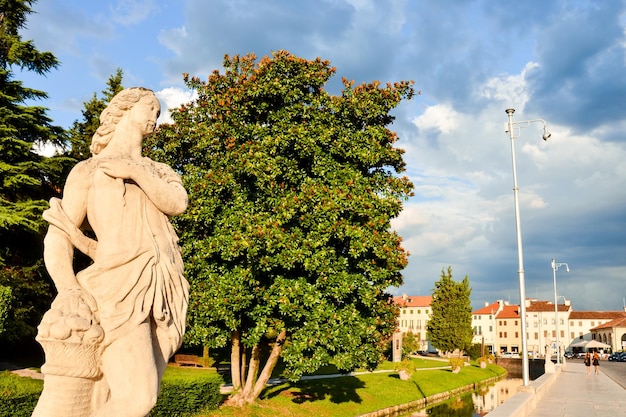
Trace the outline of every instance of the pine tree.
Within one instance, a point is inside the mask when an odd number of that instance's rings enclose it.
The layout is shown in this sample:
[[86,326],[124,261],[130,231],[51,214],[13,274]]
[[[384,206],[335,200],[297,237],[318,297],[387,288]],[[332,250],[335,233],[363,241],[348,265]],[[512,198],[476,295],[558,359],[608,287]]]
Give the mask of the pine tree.
[[47,158],[37,153],[38,148],[52,145],[63,146],[65,139],[63,128],[53,125],[45,107],[28,104],[48,97],[45,92],[29,88],[15,78],[15,70],[31,71],[42,76],[58,66],[58,61],[52,53],[38,51],[32,41],[23,41],[19,31],[25,27],[27,17],[32,11],[33,0],[0,0],[0,285],[11,287],[13,299],[12,309],[9,313],[4,336],[12,340],[34,333],[34,326],[39,322],[39,313],[49,302],[50,287],[45,275],[41,260],[42,239],[45,223],[41,218],[41,213],[47,206],[47,199],[59,192],[60,176],[68,162],[67,158]]
[[470,348],[472,339],[471,309],[469,280],[467,276],[460,282],[452,280],[452,270],[449,266],[446,272],[442,269],[440,280],[435,283],[435,288],[433,292],[432,313],[427,325],[428,336],[432,345],[443,352],[452,352],[458,349],[459,353]]

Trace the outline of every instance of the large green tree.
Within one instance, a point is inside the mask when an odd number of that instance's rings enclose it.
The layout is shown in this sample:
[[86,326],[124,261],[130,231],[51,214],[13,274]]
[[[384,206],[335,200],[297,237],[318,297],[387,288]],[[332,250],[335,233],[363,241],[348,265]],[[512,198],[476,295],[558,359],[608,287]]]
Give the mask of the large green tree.
[[0,284],[11,288],[12,302],[3,336],[12,340],[32,336],[44,305],[49,304],[51,289],[41,261],[43,233],[45,226],[40,214],[47,206],[47,199],[58,192],[63,170],[68,163],[68,158],[46,158],[36,151],[45,146],[63,146],[65,139],[63,129],[53,125],[46,108],[32,104],[47,97],[45,92],[27,87],[15,77],[15,71],[30,71],[43,76],[59,64],[52,53],[38,51],[32,41],[23,41],[19,32],[24,28],[34,0],[0,0]]
[[470,298],[471,290],[467,275],[461,282],[457,282],[452,279],[452,268],[448,267],[447,271],[442,268],[440,279],[436,283],[432,295],[432,313],[427,325],[427,331],[431,344],[437,349],[448,353],[456,350],[460,353],[470,347],[473,335],[471,323],[472,311]]
[[285,362],[287,376],[294,379],[332,361],[341,371],[375,367],[395,327],[396,310],[386,289],[402,283],[401,271],[408,261],[399,236],[390,228],[390,220],[400,213],[403,201],[413,192],[409,179],[396,175],[404,170],[403,151],[394,146],[398,136],[387,128],[394,121],[389,111],[413,95],[412,82],[400,82],[383,86],[376,82],[356,86],[346,79],[340,96],[329,95],[323,88],[335,71],[327,60],[304,60],[282,50],[258,61],[253,55],[225,57],[225,72],[214,71],[206,82],[185,75],[186,84],[198,94],[196,100],[173,111],[174,124],[162,127],[148,145],[154,157],[172,165],[181,172],[190,197],[188,211],[174,220],[180,234],[191,293],[187,342],[215,347],[230,345],[234,393],[230,403],[241,404],[254,401],[263,389],[279,357]]

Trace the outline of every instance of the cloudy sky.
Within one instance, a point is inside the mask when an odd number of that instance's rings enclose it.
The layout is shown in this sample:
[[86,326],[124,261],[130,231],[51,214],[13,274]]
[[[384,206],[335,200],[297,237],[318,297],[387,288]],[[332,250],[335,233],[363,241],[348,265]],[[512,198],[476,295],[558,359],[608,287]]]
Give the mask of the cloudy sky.
[[474,308],[499,299],[519,303],[518,264],[514,210],[511,141],[504,129],[507,108],[515,108],[514,122],[544,118],[553,137],[547,142],[542,141],[543,124],[535,121],[519,131],[515,141],[527,297],[554,300],[552,258],[570,265],[557,271],[558,295],[572,300],[574,310],[622,310],[626,293],[626,1],[529,0],[518,2],[496,2],[484,0],[178,0],[46,0],[35,3],[24,37],[59,58],[62,66],[45,77],[20,75],[27,85],[50,93],[44,104],[56,124],[67,127],[80,116],[83,103],[105,88],[106,79],[119,67],[124,71],[124,86],[144,86],[156,91],[164,106],[173,106],[191,97],[181,81],[183,71],[204,78],[215,69],[220,69],[224,55],[255,53],[259,58],[281,48],[304,58],[323,57],[337,67],[337,75],[328,90],[335,91],[342,76],[359,82],[413,80],[422,94],[396,108],[393,129],[401,136],[400,144],[406,151],[407,173],[415,183],[415,194],[394,224],[411,254],[402,287],[391,291],[416,295],[430,294],[443,267],[452,266],[454,279],[470,278]]

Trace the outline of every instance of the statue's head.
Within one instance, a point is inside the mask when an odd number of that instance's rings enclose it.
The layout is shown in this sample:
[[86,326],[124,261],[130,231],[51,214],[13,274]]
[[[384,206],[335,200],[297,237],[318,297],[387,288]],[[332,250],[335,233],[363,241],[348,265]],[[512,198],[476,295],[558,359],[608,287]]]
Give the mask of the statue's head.
[[142,87],[132,87],[121,91],[114,96],[100,116],[100,125],[93,137],[90,149],[93,155],[96,155],[106,147],[111,140],[117,124],[124,115],[127,112],[144,97],[151,97],[158,105],[158,100],[153,91]]

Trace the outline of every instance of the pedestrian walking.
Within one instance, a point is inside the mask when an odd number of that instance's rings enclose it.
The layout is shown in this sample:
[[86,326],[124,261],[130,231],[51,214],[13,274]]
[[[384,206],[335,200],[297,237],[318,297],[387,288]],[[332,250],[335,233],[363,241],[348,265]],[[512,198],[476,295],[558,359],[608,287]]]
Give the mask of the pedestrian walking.
[[595,351],[593,357],[593,363],[595,375],[598,375],[599,371],[599,356],[597,351]]
[[587,375],[590,375],[591,367],[591,356],[589,352],[587,352],[584,358],[584,363],[586,367],[587,371]]

